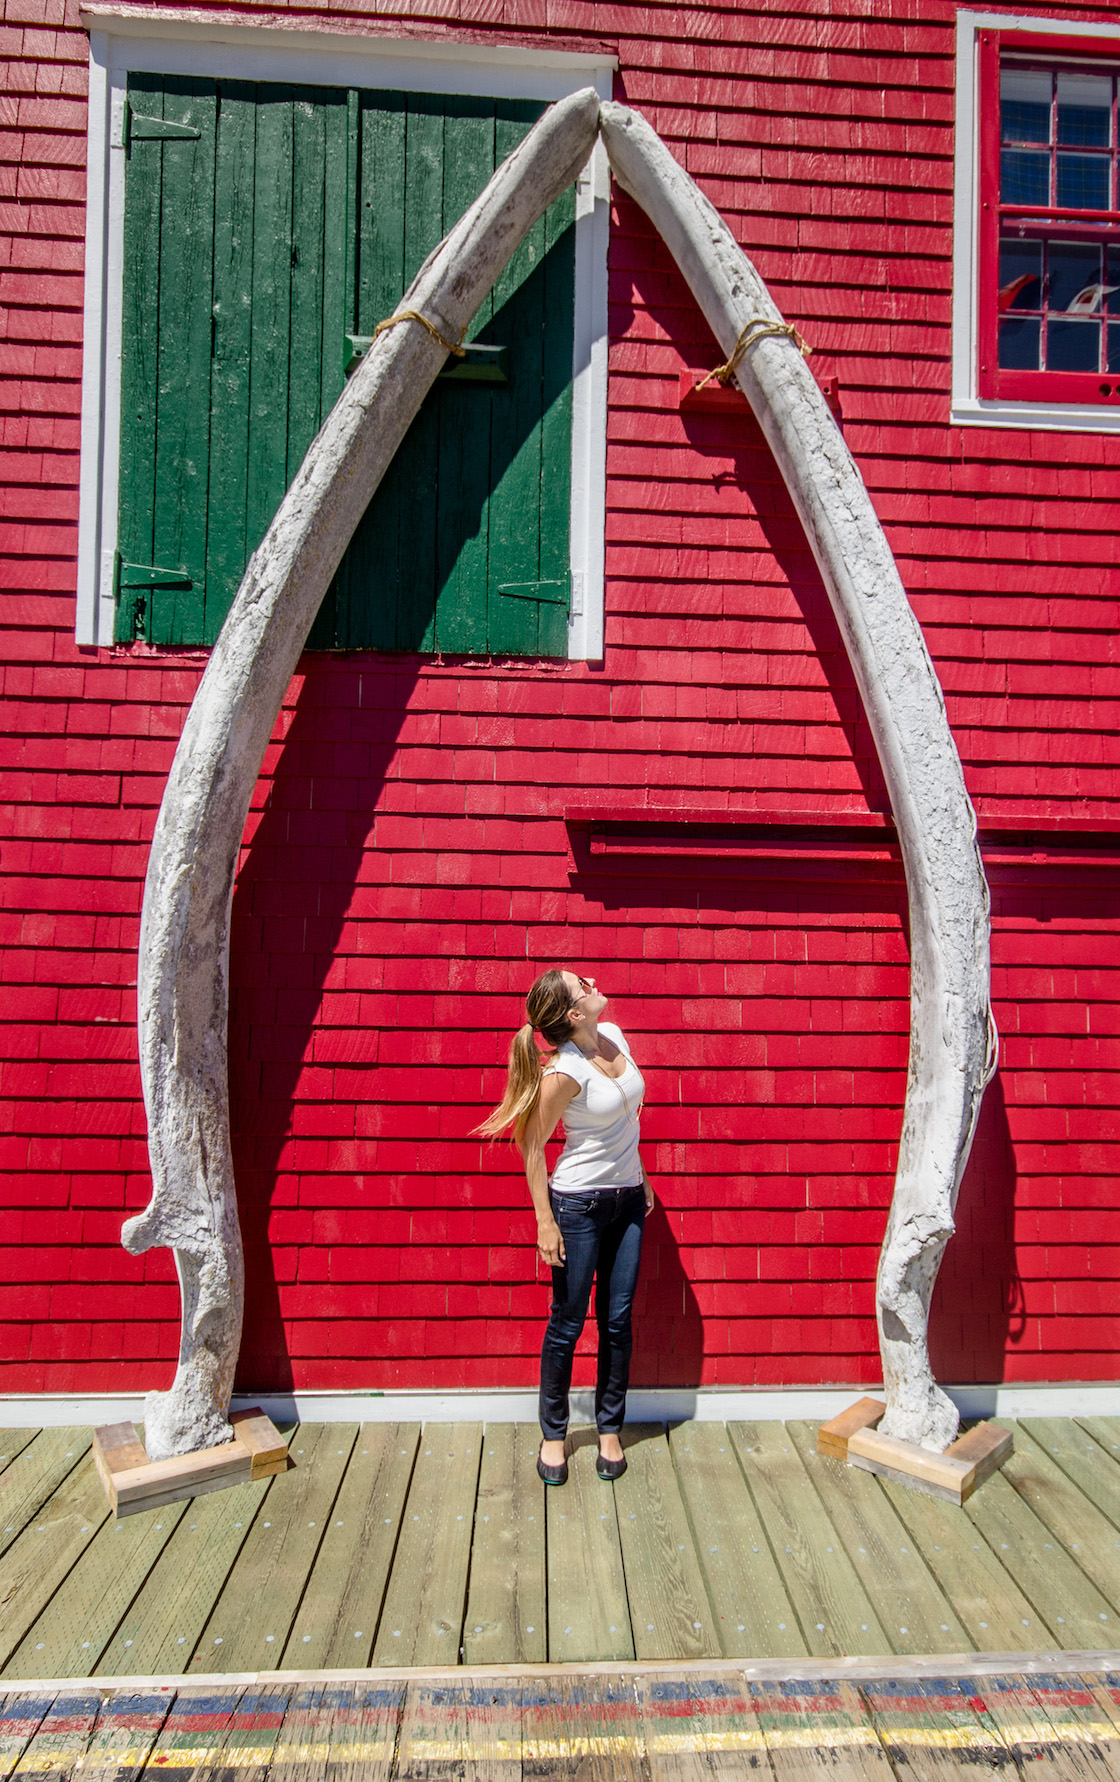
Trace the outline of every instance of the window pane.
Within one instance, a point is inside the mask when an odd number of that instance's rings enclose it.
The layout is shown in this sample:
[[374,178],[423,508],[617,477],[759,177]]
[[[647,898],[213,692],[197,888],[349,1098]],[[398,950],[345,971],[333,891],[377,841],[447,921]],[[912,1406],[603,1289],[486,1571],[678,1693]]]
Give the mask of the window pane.
[[1072,310],[1090,314],[1100,308],[1101,267],[1100,250],[1097,246],[1058,241],[1049,243],[1048,305],[1051,311],[1066,312]]
[[1001,201],[1010,204],[1045,205],[1049,202],[1049,154],[1005,149],[1001,153]]
[[1057,204],[1064,208],[1108,210],[1109,206],[1109,182],[1110,162],[1108,157],[1101,155],[1094,156],[1059,153],[1057,157]]
[[1120,373],[1120,326],[1110,326],[1107,331],[1107,370],[1112,373]]
[[1111,140],[1112,77],[1067,73],[1059,73],[1057,77],[1057,142],[1064,145],[1107,147]]
[[1003,141],[1034,142],[1048,142],[1050,137],[1051,75],[1042,73],[1004,69],[1001,74],[1001,132]]
[[1001,369],[1038,371],[1040,367],[1040,321],[1028,319],[1007,319],[1000,322],[998,362]]
[[1102,307],[1120,320],[1120,246],[1112,246],[1107,251],[1107,256],[1104,300]]
[[1100,364],[1100,325],[1097,321],[1058,320],[1051,318],[1047,330],[1046,370],[1097,372]]
[[1000,244],[999,277],[999,313],[1009,310],[1039,310],[1042,306],[1042,247],[1040,242],[1003,239]]

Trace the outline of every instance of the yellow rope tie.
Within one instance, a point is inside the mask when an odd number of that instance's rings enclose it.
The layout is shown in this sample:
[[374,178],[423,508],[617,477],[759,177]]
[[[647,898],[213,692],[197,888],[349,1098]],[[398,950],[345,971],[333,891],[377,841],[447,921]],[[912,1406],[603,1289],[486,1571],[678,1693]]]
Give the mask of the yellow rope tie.
[[727,385],[747,351],[761,339],[769,337],[785,337],[793,340],[803,355],[808,357],[812,350],[793,324],[782,322],[769,322],[754,317],[740,331],[734,349],[725,364],[707,374],[703,380],[695,386],[698,391],[715,379],[722,387]]
[[406,309],[397,312],[377,324],[374,331],[374,339],[386,330],[401,322],[409,320],[419,322],[426,329],[430,336],[456,357],[463,358],[466,354],[461,342],[466,329],[461,332],[459,344],[449,341],[424,314],[414,309]]

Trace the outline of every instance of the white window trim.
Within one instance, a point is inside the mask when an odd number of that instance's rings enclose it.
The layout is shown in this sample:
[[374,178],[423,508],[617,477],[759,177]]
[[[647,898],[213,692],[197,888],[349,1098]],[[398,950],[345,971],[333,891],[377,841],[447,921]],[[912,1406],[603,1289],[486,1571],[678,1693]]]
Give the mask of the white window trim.
[[[90,36],[89,132],[77,616],[76,639],[82,645],[108,645],[114,638],[113,562],[117,539],[120,422],[124,175],[121,123],[128,73],[138,71],[555,101],[589,85],[609,99],[616,59],[611,55],[350,35],[341,32],[232,25],[166,15],[157,19],[91,5],[81,11]],[[600,143],[576,187],[575,272],[576,303],[573,363],[571,541],[572,590],[568,640],[569,659],[600,660],[603,650],[609,178],[605,154]]]
[[1029,16],[961,10],[957,17],[956,94],[952,327],[951,424],[1051,431],[1120,433],[1120,411],[1087,404],[1026,402],[978,398],[978,363],[979,123],[978,38],[981,30],[1020,31],[1064,37],[1116,38],[1120,54],[1120,26]]

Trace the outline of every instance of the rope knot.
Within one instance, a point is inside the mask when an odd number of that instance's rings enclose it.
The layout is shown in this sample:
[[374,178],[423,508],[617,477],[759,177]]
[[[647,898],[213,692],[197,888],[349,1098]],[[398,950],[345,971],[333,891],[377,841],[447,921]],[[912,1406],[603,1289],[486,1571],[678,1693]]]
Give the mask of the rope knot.
[[465,350],[461,343],[466,331],[465,327],[461,332],[458,344],[448,340],[438,328],[421,312],[415,309],[405,309],[396,312],[376,325],[374,332],[375,339],[384,331],[404,321],[416,321],[424,327],[431,337],[457,358],[462,358],[466,356]]
[[783,337],[791,339],[798,347],[803,356],[808,357],[812,350],[793,324],[784,322],[770,322],[756,317],[747,322],[738,335],[734,348],[726,363],[711,372],[695,387],[698,391],[714,380],[724,387],[728,384],[747,351],[761,339],[769,337]]

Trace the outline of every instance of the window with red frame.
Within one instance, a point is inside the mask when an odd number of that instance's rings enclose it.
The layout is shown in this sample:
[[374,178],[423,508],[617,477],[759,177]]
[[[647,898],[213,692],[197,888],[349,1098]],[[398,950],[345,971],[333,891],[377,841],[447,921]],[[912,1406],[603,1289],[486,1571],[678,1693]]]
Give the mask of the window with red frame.
[[991,30],[981,34],[981,186],[979,326],[979,396],[1066,403],[1111,404],[1120,401],[1120,118],[1120,44]]

